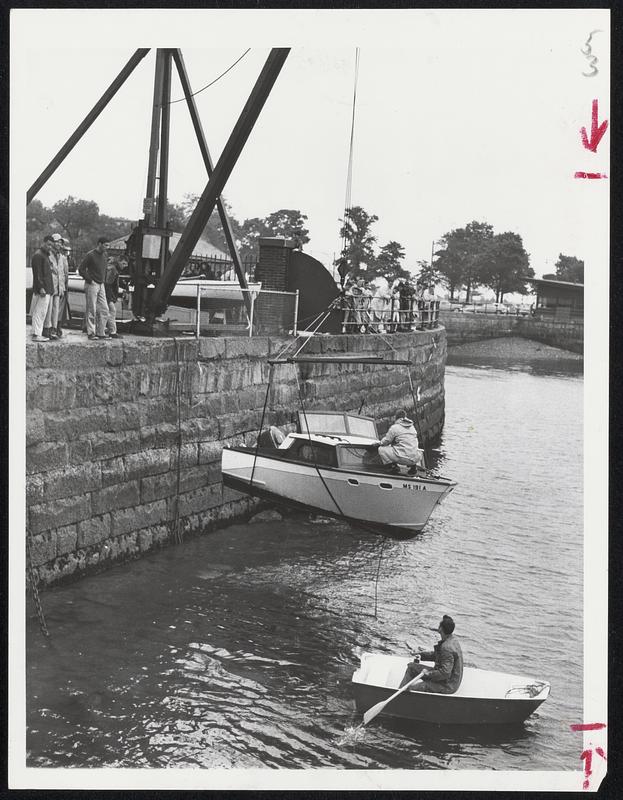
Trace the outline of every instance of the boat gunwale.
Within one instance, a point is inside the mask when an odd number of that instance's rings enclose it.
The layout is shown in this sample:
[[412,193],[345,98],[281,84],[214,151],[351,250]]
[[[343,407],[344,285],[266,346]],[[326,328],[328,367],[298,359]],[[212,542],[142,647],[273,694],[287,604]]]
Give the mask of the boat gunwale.
[[[543,681],[533,677],[502,672],[495,670],[488,670],[477,667],[466,667],[465,671],[475,672],[485,677],[489,675],[505,676],[515,680],[513,682],[525,681],[525,686],[543,684],[541,691],[533,697],[507,697],[508,692],[514,688],[523,688],[523,686],[509,686],[504,696],[489,696],[485,697],[463,694],[457,694],[461,687],[455,693],[442,693],[407,691],[408,696],[422,695],[453,698],[461,700],[480,701],[493,701],[497,702],[510,701],[532,702],[537,701],[542,702],[548,698],[551,691],[551,682]],[[390,687],[367,681],[356,679],[357,674],[362,670],[366,656],[373,659],[384,660],[389,657],[380,653],[365,653],[360,661],[360,666],[353,672],[351,683],[359,686],[363,686],[392,693],[396,691],[398,687]],[[421,661],[422,666],[430,668],[434,667],[434,661]],[[404,668],[413,660],[406,656],[401,658],[404,662]],[[545,691],[545,696],[541,697]]]
[[[446,478],[434,478],[392,474],[387,472],[360,470],[343,467],[337,467],[321,464],[316,464],[275,454],[280,448],[270,449],[259,449],[238,445],[227,445],[223,449],[269,459],[282,463],[287,462],[315,469],[320,469],[332,472],[365,476],[376,476],[382,478],[412,482],[455,487],[457,483]],[[283,448],[282,452],[286,453],[289,448]]]

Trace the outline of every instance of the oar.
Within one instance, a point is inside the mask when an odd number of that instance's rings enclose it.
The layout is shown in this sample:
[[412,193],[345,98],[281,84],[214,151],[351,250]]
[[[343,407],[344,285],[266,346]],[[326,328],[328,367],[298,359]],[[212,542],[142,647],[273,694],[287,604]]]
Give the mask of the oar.
[[368,724],[373,719],[393,700],[399,695],[407,690],[416,683],[423,679],[423,674],[420,674],[399,689],[387,699],[378,703],[366,711],[363,716],[363,725]]

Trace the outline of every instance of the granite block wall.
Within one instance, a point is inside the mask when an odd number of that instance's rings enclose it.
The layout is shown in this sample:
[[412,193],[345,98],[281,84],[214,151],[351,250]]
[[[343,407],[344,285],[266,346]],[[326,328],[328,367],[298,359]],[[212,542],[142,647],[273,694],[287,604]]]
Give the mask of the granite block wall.
[[[26,400],[26,489],[27,523],[33,562],[41,583],[50,585],[140,554],[193,533],[206,532],[235,519],[245,519],[258,502],[221,486],[220,453],[225,444],[255,444],[271,368],[267,361],[285,346],[287,339],[262,338],[142,339],[93,342],[62,340],[52,344],[27,343]],[[307,407],[358,411],[380,418],[385,429],[397,405],[412,406],[407,368],[354,364],[315,364],[294,366],[275,365],[267,424],[290,425],[301,402]],[[440,434],[444,418],[445,330],[392,335],[396,358],[411,358],[413,384],[420,387],[419,420],[423,437],[430,443]],[[306,352],[336,353],[387,352],[389,347],[379,338],[365,335],[319,336],[306,347]]]
[[462,313],[444,311],[440,313],[440,321],[446,330],[448,347],[469,342],[509,336],[516,336],[540,342],[581,354],[583,353],[583,334],[584,326],[582,318],[565,320],[505,315]]

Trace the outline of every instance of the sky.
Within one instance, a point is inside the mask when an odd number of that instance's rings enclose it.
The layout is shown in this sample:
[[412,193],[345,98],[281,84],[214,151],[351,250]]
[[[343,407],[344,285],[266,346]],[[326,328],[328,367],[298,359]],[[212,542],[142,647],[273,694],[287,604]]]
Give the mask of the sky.
[[[574,180],[576,170],[608,172],[609,130],[595,154],[581,146],[580,127],[590,127],[592,99],[599,100],[599,122],[609,117],[609,18],[606,10],[214,11],[149,11],[149,27],[143,11],[12,11],[12,158],[25,191],[81,121],[138,46],[181,46],[194,92],[215,79],[249,48],[247,55],[219,81],[195,97],[215,163],[273,45],[293,47],[223,192],[236,218],[262,217],[280,208],[297,208],[307,215],[311,240],[304,249],[329,267],[340,247],[339,228],[344,209],[357,46],[359,53],[351,202],[380,217],[374,228],[379,246],[396,239],[406,250],[405,266],[415,268],[417,260],[430,260],[432,244],[446,232],[474,220],[490,222],[496,232],[513,231],[521,235],[536,275],[553,271],[559,252],[590,261],[590,239],[595,233],[586,219],[607,209],[607,181]],[[47,206],[69,195],[96,201],[102,213],[139,219],[145,191],[155,56],[152,50],[37,196]],[[172,104],[169,197],[174,203],[204,190],[207,178],[184,102]],[[600,73],[585,78],[591,66],[581,50],[593,30],[592,45]],[[184,96],[174,73],[172,99]]]

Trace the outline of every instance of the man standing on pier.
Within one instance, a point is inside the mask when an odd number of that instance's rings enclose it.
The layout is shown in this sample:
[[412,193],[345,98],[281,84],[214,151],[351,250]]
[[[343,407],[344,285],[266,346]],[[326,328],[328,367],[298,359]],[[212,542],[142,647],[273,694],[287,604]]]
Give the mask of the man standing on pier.
[[43,336],[43,330],[50,301],[54,291],[54,285],[52,272],[53,242],[52,235],[47,235],[44,239],[42,246],[35,252],[31,260],[33,278],[31,314],[32,324],[32,339],[37,342],[45,342],[50,341],[49,337]]
[[106,248],[107,240],[104,236],[97,239],[97,247],[87,253],[79,268],[80,275],[84,278],[85,284],[86,310],[85,316],[87,335],[90,340],[107,338],[106,333],[106,326],[108,319],[108,305],[106,297],[105,283],[107,264]]

